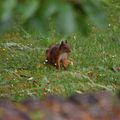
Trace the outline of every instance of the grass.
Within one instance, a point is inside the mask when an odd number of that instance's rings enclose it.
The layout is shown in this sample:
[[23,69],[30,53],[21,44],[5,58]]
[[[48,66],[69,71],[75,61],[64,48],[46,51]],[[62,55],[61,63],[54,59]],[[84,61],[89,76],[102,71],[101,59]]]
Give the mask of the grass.
[[28,33],[24,29],[17,25],[12,28],[7,32],[0,36],[0,96],[4,96],[9,97],[13,100],[20,100],[28,96],[35,95],[39,97],[44,97],[48,93],[55,94],[59,94],[65,96],[67,96],[76,92],[81,93],[90,91],[94,91],[104,89],[114,92],[118,91],[120,88],[120,72],[114,72],[110,69],[116,66],[120,66],[120,34],[119,36],[120,30],[120,19],[119,17],[120,5],[118,0],[114,0],[116,1],[111,2],[109,6],[106,6],[109,20],[108,21],[108,25],[107,29],[102,31],[92,26],[88,37],[83,37],[80,33],[76,33],[70,36],[68,40],[71,45],[72,53],[71,51],[70,58],[71,63],[69,66],[67,71],[61,70],[57,70],[53,67],[44,65],[45,53],[45,49],[50,45],[57,42],[60,42],[61,38],[60,36],[56,35],[56,33],[51,33],[51,37],[41,37],[40,35],[33,33]]

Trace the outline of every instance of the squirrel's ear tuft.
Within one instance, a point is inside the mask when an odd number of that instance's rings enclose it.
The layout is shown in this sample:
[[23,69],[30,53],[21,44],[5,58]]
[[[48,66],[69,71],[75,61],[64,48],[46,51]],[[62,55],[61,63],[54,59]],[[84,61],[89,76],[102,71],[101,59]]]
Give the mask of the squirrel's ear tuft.
[[61,41],[61,45],[65,44],[63,43],[65,42]]
[[65,43],[68,43],[67,39],[66,41],[65,39]]

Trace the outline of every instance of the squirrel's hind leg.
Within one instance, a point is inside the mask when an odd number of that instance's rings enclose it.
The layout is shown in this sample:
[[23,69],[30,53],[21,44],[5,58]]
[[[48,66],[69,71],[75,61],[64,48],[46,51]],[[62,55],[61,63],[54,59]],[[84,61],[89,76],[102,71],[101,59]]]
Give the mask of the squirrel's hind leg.
[[66,60],[65,58],[62,62],[63,64],[64,70],[67,70],[68,62],[67,58]]
[[58,60],[57,63],[55,63],[57,69],[60,69],[61,65],[60,64],[60,60]]

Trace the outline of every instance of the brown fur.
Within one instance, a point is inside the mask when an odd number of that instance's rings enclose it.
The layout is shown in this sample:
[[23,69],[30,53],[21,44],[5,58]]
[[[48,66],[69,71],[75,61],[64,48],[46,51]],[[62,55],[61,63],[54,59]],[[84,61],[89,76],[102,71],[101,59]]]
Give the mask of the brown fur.
[[70,51],[70,47],[67,42],[68,41],[64,42],[62,40],[61,44],[56,44],[49,47],[46,51],[46,63],[56,66],[57,69],[60,69],[61,68],[61,64],[64,68],[65,69],[66,69],[68,65],[68,54]]

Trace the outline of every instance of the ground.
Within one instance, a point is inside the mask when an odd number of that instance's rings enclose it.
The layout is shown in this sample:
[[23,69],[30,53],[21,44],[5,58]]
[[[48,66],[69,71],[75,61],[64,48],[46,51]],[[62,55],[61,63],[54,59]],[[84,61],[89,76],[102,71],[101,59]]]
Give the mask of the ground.
[[105,6],[106,8],[106,14],[108,18],[107,28],[104,30],[100,30],[91,24],[89,24],[90,28],[89,34],[86,38],[79,32],[73,34],[67,38],[69,43],[70,43],[72,52],[69,54],[70,63],[66,71],[62,70],[56,70],[53,66],[44,65],[45,55],[45,50],[48,46],[52,44],[59,43],[63,37],[57,35],[53,29],[49,37],[44,37],[39,34],[39,35],[34,32],[30,33],[23,28],[19,25],[14,24],[13,27],[3,34],[0,35],[0,96],[4,96],[9,97],[13,100],[20,100],[28,96],[34,95],[40,97],[44,97],[47,93],[58,94],[65,96],[68,96],[75,92],[80,93],[91,91],[96,91],[100,89],[105,89],[114,92],[118,91],[120,88],[120,72],[114,71],[111,69],[114,67],[120,66],[120,34],[120,4],[118,0],[115,0],[109,3],[111,4]]

